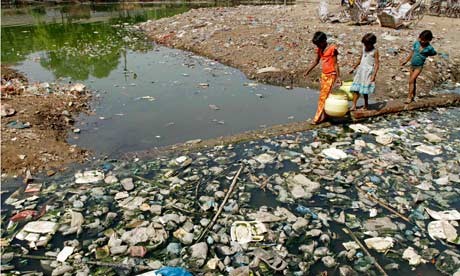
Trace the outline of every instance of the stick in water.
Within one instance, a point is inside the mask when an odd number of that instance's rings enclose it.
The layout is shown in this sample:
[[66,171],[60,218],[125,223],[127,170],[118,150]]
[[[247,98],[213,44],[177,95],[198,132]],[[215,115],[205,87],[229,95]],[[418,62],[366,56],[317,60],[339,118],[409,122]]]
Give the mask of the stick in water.
[[229,198],[236,185],[237,181],[238,178],[240,174],[244,167],[243,163],[240,168],[234,177],[233,180],[225,197],[218,209],[212,220],[210,221],[206,227],[201,233],[197,240],[198,243],[216,222],[218,218]]

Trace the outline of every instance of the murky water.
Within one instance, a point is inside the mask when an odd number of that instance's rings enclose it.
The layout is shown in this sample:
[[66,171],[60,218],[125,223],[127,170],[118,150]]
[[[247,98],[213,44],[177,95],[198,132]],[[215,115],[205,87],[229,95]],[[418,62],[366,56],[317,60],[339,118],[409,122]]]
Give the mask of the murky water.
[[304,120],[313,115],[316,107],[317,93],[303,89],[288,90],[284,88],[253,83],[237,70],[185,52],[152,45],[139,34],[132,34],[128,29],[131,24],[181,13],[193,8],[207,6],[211,4],[132,5],[88,5],[28,8],[24,9],[3,9],[2,14],[2,63],[15,63],[15,68],[26,73],[29,78],[42,81],[81,82],[96,91],[93,106],[95,113],[89,116],[84,114],[77,120],[76,127],[81,128],[81,134],[69,134],[69,142],[102,154],[116,155],[123,152],[146,149],[186,141],[191,139],[216,137],[286,122]]

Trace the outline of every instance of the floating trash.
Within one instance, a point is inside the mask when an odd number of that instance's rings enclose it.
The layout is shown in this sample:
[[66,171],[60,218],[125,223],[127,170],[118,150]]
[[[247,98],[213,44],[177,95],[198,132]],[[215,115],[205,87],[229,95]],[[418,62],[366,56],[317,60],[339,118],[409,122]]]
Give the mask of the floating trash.
[[256,242],[261,241],[264,239],[263,235],[267,230],[264,224],[260,222],[254,221],[248,221],[250,222],[242,221],[235,221],[232,225],[230,231],[232,240],[242,244],[252,242]]

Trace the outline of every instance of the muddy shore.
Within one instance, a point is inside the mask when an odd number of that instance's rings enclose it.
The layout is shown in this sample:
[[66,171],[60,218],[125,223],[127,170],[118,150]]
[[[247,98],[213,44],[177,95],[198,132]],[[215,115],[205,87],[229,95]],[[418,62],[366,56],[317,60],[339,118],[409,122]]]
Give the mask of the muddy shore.
[[87,155],[86,151],[75,146],[68,144],[66,140],[69,130],[79,131],[73,127],[74,116],[81,112],[87,112],[90,95],[82,86],[74,85],[64,85],[44,83],[29,83],[24,75],[14,70],[2,66],[1,100],[2,104],[1,133],[1,166],[2,174],[13,175],[26,175],[27,170],[31,173],[42,171],[49,175],[54,174],[56,169],[63,169],[67,164],[84,161]]
[[[321,23],[316,15],[318,3],[306,3],[292,6],[246,6],[197,9],[172,17],[144,23],[139,26],[156,43],[193,52],[242,70],[250,79],[277,85],[307,87],[319,87],[319,68],[316,69],[308,79],[303,78],[303,74],[313,59],[315,54],[311,38],[314,32],[321,30],[328,34],[330,42],[337,44],[340,52],[339,60],[343,80],[351,79],[353,75],[347,74],[358,58],[362,46],[360,42],[362,36],[369,31],[375,33],[378,38],[377,46],[380,52],[381,68],[376,81],[377,92],[373,97],[375,100],[398,99],[406,96],[409,67],[401,67],[398,60],[407,55],[412,44],[423,29],[431,29],[436,37],[432,43],[440,55],[429,59],[417,84],[419,96],[429,95],[432,88],[447,82],[457,82],[460,78],[460,53],[454,49],[460,43],[460,19],[426,16],[412,29],[395,30],[374,25],[358,26],[342,23]],[[338,13],[341,7],[337,5],[330,5],[330,13]],[[259,73],[264,68],[270,72]]]

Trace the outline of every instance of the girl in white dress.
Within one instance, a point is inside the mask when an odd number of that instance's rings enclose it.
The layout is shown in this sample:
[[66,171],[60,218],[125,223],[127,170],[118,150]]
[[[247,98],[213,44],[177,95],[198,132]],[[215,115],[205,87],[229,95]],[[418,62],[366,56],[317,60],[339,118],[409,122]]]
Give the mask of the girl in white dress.
[[379,69],[379,55],[378,51],[374,46],[377,40],[375,35],[371,33],[367,33],[362,39],[362,43],[364,44],[363,50],[360,56],[359,61],[353,68],[350,72],[351,75],[356,69],[356,72],[350,91],[353,92],[353,104],[351,110],[356,110],[357,101],[361,93],[364,97],[364,109],[368,109],[368,95],[374,93],[375,89],[375,81],[378,69]]

